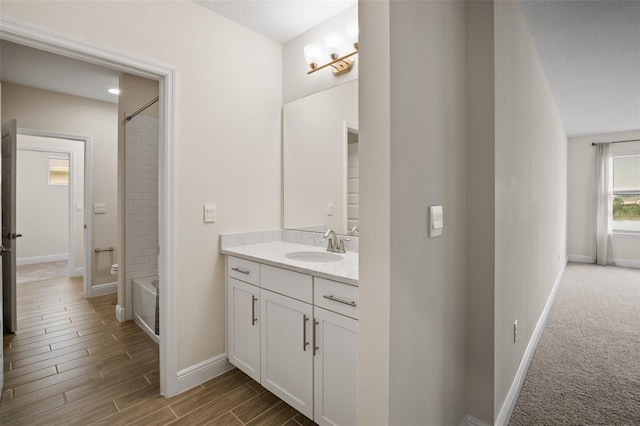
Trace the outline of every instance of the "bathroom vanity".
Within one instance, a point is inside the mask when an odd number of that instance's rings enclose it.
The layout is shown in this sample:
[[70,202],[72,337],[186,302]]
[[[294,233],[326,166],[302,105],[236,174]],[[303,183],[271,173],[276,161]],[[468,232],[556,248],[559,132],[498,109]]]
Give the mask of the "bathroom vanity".
[[223,242],[221,253],[226,254],[227,308],[227,354],[230,362],[287,403],[320,425],[354,425],[356,418],[356,383],[358,342],[358,254],[351,252],[341,254],[327,253],[324,248],[279,240],[228,247]]

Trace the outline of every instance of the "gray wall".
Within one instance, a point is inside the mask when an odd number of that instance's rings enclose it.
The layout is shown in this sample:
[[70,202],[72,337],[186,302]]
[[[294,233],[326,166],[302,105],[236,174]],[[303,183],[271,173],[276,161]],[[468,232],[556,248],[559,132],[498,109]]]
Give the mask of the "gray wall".
[[[496,417],[502,406],[551,291],[566,263],[567,179],[567,138],[518,2],[495,2],[495,29],[495,221],[495,389],[494,412]],[[517,320],[519,324],[519,340],[513,344],[513,323]]]
[[468,157],[467,168],[467,322],[466,370],[467,380],[466,400],[467,412],[489,423],[493,417],[494,355],[494,289],[495,271],[494,258],[496,225],[494,221],[495,209],[495,124],[494,5],[492,1],[474,1],[467,4],[467,130]]

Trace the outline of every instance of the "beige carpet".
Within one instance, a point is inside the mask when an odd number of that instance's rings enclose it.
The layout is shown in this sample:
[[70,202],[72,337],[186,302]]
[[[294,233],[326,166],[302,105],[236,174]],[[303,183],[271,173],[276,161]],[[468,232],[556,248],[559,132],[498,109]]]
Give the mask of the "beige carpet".
[[57,262],[52,262],[24,265],[20,265],[16,267],[16,283],[18,284],[34,282],[47,280],[64,277],[68,277],[68,261],[55,261]]
[[547,326],[536,350],[510,421],[511,425],[640,425],[640,270],[571,263],[567,267],[550,314]]

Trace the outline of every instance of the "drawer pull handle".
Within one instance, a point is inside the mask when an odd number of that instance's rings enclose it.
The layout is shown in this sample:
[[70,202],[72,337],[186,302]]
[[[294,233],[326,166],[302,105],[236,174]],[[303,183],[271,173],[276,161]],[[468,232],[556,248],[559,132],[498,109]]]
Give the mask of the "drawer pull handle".
[[307,322],[309,319],[305,313],[303,316],[303,351],[307,351],[306,350],[307,345],[309,345],[309,342],[307,342],[307,331],[306,333],[307,327]]
[[357,305],[355,301],[349,301],[338,298],[332,295],[324,295],[323,297],[326,299],[340,303],[354,307],[358,306]]
[[258,299],[258,298],[252,295],[252,315],[251,313],[252,319],[252,326],[254,326],[258,319],[255,316],[255,303]]
[[232,270],[246,275],[250,274],[250,271],[248,270],[244,270],[238,267],[233,267],[235,268],[231,268]]

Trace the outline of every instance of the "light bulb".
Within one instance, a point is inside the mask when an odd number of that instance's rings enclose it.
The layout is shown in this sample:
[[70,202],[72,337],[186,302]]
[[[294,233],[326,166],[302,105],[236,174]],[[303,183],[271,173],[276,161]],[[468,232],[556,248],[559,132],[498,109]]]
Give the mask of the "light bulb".
[[358,21],[351,21],[347,26],[347,35],[349,43],[351,43],[356,50],[358,49],[358,45],[359,29]]
[[318,44],[309,44],[304,47],[304,52],[306,60],[311,69],[317,68],[318,64],[323,52],[322,47]]
[[336,59],[340,56],[339,54],[342,47],[342,36],[338,33],[328,33],[324,38],[325,51],[332,59]]

